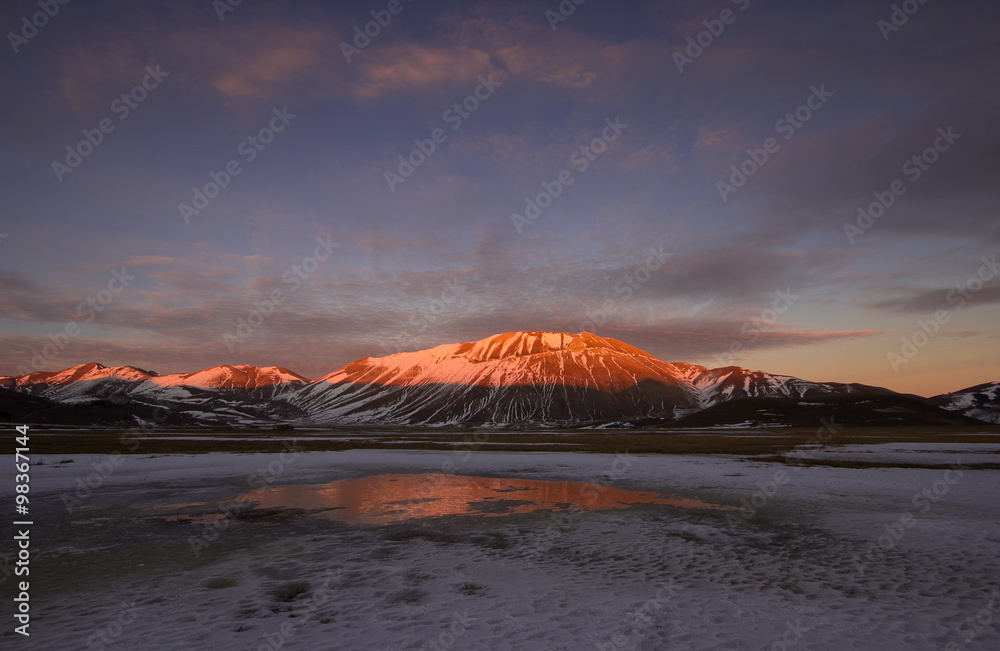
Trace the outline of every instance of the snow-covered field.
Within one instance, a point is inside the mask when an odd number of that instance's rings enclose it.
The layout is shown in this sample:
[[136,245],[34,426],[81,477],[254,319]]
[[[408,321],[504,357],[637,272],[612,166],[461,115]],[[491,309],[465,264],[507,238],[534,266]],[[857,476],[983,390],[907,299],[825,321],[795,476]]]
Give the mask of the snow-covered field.
[[[361,451],[259,455],[131,456],[113,462],[79,455],[49,456],[32,468],[32,634],[28,645],[4,625],[3,648],[62,649],[788,649],[999,649],[1000,638],[1000,470],[973,469],[974,462],[997,458],[992,446],[894,444],[846,450],[845,455],[907,463],[956,463],[948,469],[795,467],[725,456],[606,455],[565,452]],[[731,507],[726,509],[647,503],[616,509],[561,508],[509,514],[500,511],[415,518],[434,497],[434,481],[399,507],[397,521],[375,524],[255,500],[251,488],[302,486],[307,494],[352,478],[442,472],[450,474],[558,482],[597,482],[597,494],[606,486]],[[386,493],[351,494],[357,505],[380,509]],[[8,596],[14,577],[0,573]],[[287,496],[298,488],[267,494]],[[517,491],[499,494],[516,501]]]

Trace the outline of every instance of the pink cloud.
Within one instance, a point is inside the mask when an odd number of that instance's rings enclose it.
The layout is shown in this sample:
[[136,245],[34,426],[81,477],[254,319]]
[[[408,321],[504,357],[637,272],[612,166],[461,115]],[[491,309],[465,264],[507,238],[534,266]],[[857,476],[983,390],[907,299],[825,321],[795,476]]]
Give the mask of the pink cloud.
[[223,72],[214,78],[213,87],[228,98],[245,96],[260,99],[270,98],[276,87],[287,83],[316,77],[319,70],[331,64],[324,57],[322,45],[330,36],[319,31],[309,31],[295,30],[294,38],[279,43],[267,38],[255,52],[230,63],[228,71]]
[[474,79],[479,75],[488,72],[493,68],[488,53],[476,49],[462,46],[447,48],[426,46],[414,43],[384,45],[373,53],[373,61],[358,62],[362,73],[352,86],[353,93],[360,98],[372,98],[394,90],[409,90],[420,87],[450,82],[460,79]]
[[618,167],[622,171],[631,171],[646,168],[654,168],[662,172],[676,171],[678,167],[669,147],[661,143],[652,143],[635,151],[626,158]]
[[720,151],[728,152],[736,148],[740,143],[739,137],[727,126],[715,124],[716,125],[703,125],[698,130],[698,135],[694,147],[698,149],[713,151]]
[[140,54],[135,42],[98,42],[71,49],[60,56],[61,74],[57,83],[60,93],[72,109],[82,113],[102,106],[108,108],[116,97],[140,82],[146,73],[145,66],[155,62]]

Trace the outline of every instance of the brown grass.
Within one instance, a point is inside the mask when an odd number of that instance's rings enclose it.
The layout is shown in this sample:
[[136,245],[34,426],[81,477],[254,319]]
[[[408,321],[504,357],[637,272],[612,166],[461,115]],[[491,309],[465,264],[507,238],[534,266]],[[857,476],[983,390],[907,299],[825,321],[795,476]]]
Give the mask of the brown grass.
[[[495,450],[500,451],[563,451],[617,453],[768,455],[780,457],[797,447],[816,442],[816,428],[757,429],[736,431],[648,430],[572,430],[552,431],[468,430],[430,431],[426,429],[356,429],[259,431],[249,430],[158,430],[139,435],[138,444],[120,438],[124,430],[48,430],[32,427],[30,451],[34,454],[196,454],[214,452],[245,453],[278,453],[286,451],[291,442],[301,451],[337,451],[351,449]],[[835,447],[839,445],[918,442],[927,443],[1000,443],[1000,427],[985,425],[981,427],[844,428],[822,447]],[[473,436],[489,445],[478,446]],[[195,440],[210,435],[212,440]]]

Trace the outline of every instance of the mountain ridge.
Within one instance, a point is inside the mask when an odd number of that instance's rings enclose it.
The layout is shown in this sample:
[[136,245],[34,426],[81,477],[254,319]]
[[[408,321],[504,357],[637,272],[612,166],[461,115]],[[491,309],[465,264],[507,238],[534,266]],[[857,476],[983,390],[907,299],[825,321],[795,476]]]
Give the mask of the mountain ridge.
[[206,422],[253,420],[302,424],[492,425],[574,425],[646,421],[674,422],[717,405],[738,400],[761,398],[797,399],[834,395],[870,395],[923,401],[949,411],[982,416],[986,423],[999,414],[997,382],[970,388],[966,397],[950,394],[925,399],[856,383],[817,382],[733,366],[712,368],[681,362],[665,362],[627,343],[585,332],[575,334],[537,331],[500,333],[474,342],[444,344],[423,350],[360,358],[312,381],[284,367],[223,364],[188,373],[159,374],[133,366],[109,367],[91,362],[59,371],[0,377],[0,387],[66,404],[111,397],[136,401],[164,401],[202,410]]

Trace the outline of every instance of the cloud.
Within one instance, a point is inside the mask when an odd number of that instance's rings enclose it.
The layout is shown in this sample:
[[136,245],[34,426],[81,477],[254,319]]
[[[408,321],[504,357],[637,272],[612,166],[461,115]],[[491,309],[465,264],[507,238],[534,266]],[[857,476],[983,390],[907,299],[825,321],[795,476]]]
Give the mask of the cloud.
[[874,330],[815,331],[780,329],[758,332],[758,339],[753,341],[740,331],[741,324],[724,321],[710,322],[700,320],[668,324],[653,328],[618,328],[611,326],[596,333],[621,340],[647,351],[665,361],[686,362],[696,359],[711,359],[720,354],[724,360],[728,360],[730,347],[733,342],[739,342],[744,352],[763,351],[824,344],[835,341],[883,336],[886,332]]
[[352,82],[352,93],[363,100],[378,97],[387,93],[408,92],[430,86],[452,85],[459,80],[475,80],[478,76],[493,71],[499,82],[505,77],[493,68],[488,53],[474,48],[458,46],[448,48],[408,42],[384,45],[372,51],[365,60],[356,62],[361,72]]
[[108,41],[89,42],[86,46],[70,47],[60,58],[61,72],[57,85],[60,94],[73,111],[80,113],[99,107],[109,108],[112,100],[141,82],[146,73],[145,66],[155,64],[152,58],[142,52],[134,41]]
[[293,21],[277,24],[264,18],[228,25],[221,30],[216,27],[173,30],[166,38],[175,57],[186,61],[184,81],[208,85],[233,107],[256,104],[287,103],[289,94],[337,95],[343,81],[337,32],[328,25]]
[[617,165],[617,169],[622,172],[629,172],[644,169],[654,169],[660,173],[666,173],[678,171],[679,167],[671,145],[663,143],[651,143],[628,155],[621,163]]
[[987,286],[974,293],[969,292],[970,298],[966,299],[953,288],[918,290],[908,292],[907,294],[871,303],[871,307],[875,309],[908,314],[928,314],[943,309],[953,309],[954,305],[948,302],[949,296],[970,306],[986,305],[1000,303],[1000,286]]
[[127,259],[123,264],[127,267],[135,267],[161,265],[168,265],[189,264],[190,262],[181,258],[177,258],[168,256],[146,255],[144,256],[134,256]]

